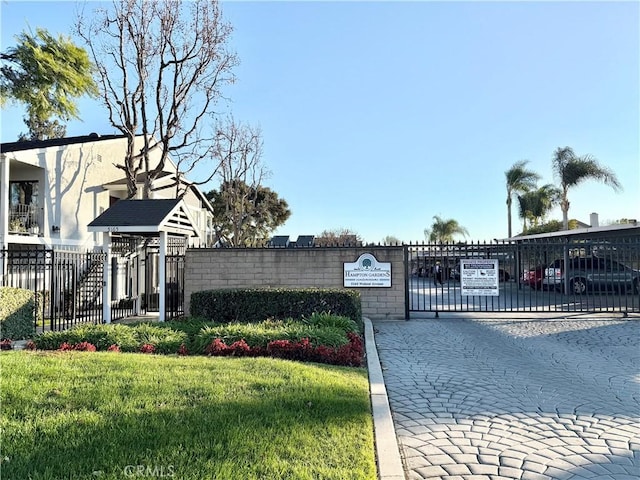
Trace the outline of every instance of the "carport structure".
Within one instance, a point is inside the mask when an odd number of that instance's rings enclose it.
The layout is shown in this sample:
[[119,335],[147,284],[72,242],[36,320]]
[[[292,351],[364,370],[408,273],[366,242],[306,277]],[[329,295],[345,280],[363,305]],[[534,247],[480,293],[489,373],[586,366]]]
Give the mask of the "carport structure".
[[113,258],[112,245],[114,237],[127,238],[136,238],[141,240],[159,238],[159,260],[158,264],[159,290],[159,321],[166,321],[166,293],[167,289],[166,274],[166,262],[168,242],[170,237],[182,238],[186,244],[188,238],[200,235],[198,229],[183,200],[179,199],[146,199],[144,200],[121,200],[117,202],[91,222],[88,226],[88,231],[103,233],[103,248],[105,254],[103,273],[103,323],[111,323],[111,303],[109,299],[113,280],[109,266]]

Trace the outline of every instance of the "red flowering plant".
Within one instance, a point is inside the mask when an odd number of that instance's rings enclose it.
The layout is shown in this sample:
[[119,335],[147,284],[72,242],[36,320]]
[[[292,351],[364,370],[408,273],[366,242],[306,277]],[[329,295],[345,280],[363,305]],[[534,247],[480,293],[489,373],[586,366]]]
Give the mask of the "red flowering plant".
[[28,350],[36,350],[37,347],[36,346],[35,342],[31,340],[30,340],[26,343],[25,348]]
[[183,343],[182,343],[179,348],[177,352],[178,355],[185,356],[189,354],[188,349],[187,349],[185,344]]
[[312,360],[314,349],[308,338],[304,338],[296,342],[292,342],[288,340],[276,340],[268,343],[267,350],[268,354],[274,357],[292,360]]
[[0,341],[0,350],[11,350],[13,349],[13,345],[11,340],[7,339],[3,339],[5,340]]
[[230,349],[220,338],[216,338],[206,347],[205,352],[207,355],[216,356],[224,356],[230,354]]
[[247,356],[251,349],[244,339],[239,340],[233,343],[228,347],[230,351],[232,356]]
[[96,346],[89,342],[85,341],[84,341],[74,345],[73,349],[78,351],[82,351],[95,352],[96,350]]
[[116,344],[111,344],[107,349],[108,352],[121,352],[120,347]]
[[66,342],[64,342],[59,346],[58,350],[61,351],[70,351],[74,349],[72,345]]
[[155,347],[153,344],[145,343],[140,348],[140,352],[142,353],[151,354],[155,352]]

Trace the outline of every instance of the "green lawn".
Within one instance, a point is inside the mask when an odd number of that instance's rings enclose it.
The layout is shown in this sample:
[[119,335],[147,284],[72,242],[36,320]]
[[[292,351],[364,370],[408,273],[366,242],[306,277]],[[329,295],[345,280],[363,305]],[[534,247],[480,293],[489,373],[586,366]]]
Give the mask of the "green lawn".
[[366,370],[293,362],[267,358],[226,358],[184,357],[98,352],[22,352],[0,353],[1,401],[1,479],[91,479],[154,478],[242,480],[313,479],[376,479],[376,472],[372,423]]

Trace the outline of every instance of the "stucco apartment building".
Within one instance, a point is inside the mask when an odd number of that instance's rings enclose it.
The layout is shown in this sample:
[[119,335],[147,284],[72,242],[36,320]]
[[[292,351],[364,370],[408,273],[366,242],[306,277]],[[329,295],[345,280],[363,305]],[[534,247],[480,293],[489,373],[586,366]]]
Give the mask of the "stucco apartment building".
[[[51,315],[67,310],[66,317],[87,317],[89,309],[102,309],[102,319],[109,321],[111,309],[126,305],[131,314],[163,308],[166,298],[173,299],[171,307],[176,314],[181,312],[183,265],[176,256],[174,264],[166,255],[183,255],[186,247],[212,246],[213,217],[211,204],[197,187],[181,183],[181,198],[176,198],[176,165],[169,159],[163,171],[154,181],[150,199],[127,199],[127,184],[123,170],[115,166],[124,162],[127,143],[125,136],[92,134],[84,136],[29,142],[2,143],[0,150],[0,285],[18,286],[42,292],[53,299]],[[152,150],[151,163],[156,165],[161,152]],[[142,196],[144,177],[139,175],[138,197]],[[124,224],[112,227],[113,213]],[[162,292],[171,285],[170,295]],[[74,299],[68,301],[70,291]]]
[[[114,165],[123,162],[126,150],[126,140],[122,135],[92,135],[40,141],[3,143],[0,150],[0,250],[32,245],[59,249],[88,250],[103,244],[99,233],[89,232],[87,225],[117,201],[126,198],[127,192],[124,172]],[[200,190],[190,186],[183,198],[193,220],[198,234],[190,240],[192,245],[205,246],[209,244],[212,224],[212,207]],[[154,188],[172,185],[175,181],[176,166],[170,160],[164,171],[154,183]],[[176,188],[161,188],[151,193],[151,198],[162,199],[175,198]],[[160,152],[152,152],[152,158],[158,158]],[[142,193],[142,177],[138,193]]]

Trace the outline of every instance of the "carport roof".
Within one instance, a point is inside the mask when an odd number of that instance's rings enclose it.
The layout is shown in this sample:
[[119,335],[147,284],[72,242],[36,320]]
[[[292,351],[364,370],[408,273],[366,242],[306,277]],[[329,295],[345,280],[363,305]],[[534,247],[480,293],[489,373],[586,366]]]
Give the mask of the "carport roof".
[[522,242],[522,243],[548,240],[552,239],[556,240],[564,238],[577,239],[587,238],[622,237],[626,237],[636,235],[640,235],[640,226],[636,221],[635,223],[610,225],[606,226],[582,228],[530,235],[524,235],[503,239],[503,241]]
[[144,200],[121,200],[117,202],[87,225],[90,232],[104,232],[147,235],[154,236],[162,232],[166,232],[186,236],[198,236],[198,231],[184,202],[180,199],[148,199]]

